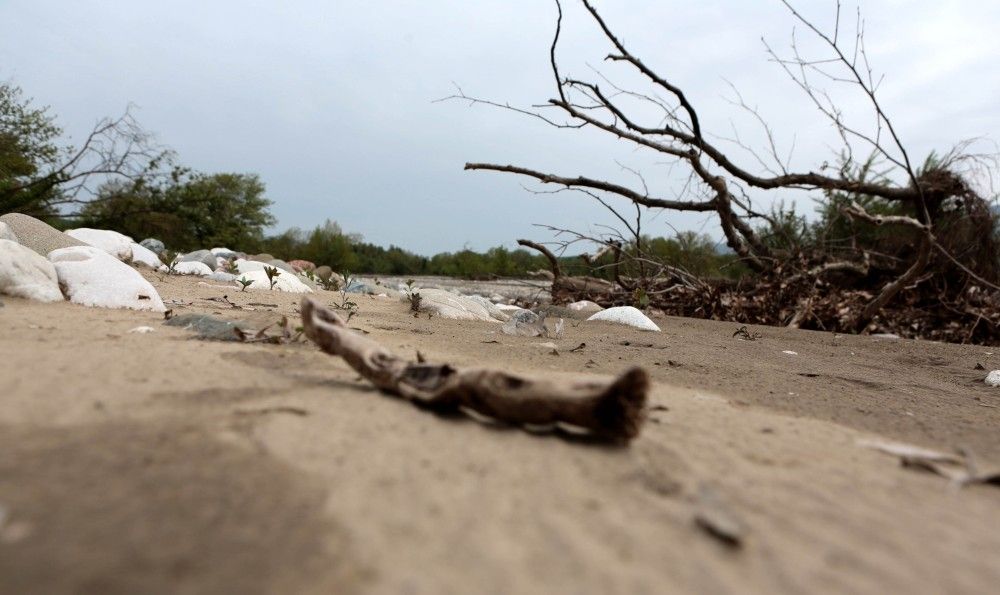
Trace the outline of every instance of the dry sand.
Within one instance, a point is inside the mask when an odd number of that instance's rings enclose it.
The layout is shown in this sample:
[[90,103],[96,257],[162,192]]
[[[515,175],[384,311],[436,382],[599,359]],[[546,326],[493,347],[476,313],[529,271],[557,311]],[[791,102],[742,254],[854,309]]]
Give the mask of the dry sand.
[[[1000,389],[987,389],[975,364],[1000,369],[1000,356],[985,348],[764,328],[757,342],[732,339],[736,324],[656,317],[664,333],[645,333],[602,323],[568,323],[556,357],[536,339],[499,335],[497,325],[411,317],[400,303],[364,296],[352,325],[401,353],[420,351],[430,359],[540,373],[613,373],[639,363],[654,377],[652,421],[628,448],[601,446],[430,414],[371,390],[345,364],[304,343],[285,346],[198,341],[182,329],[163,326],[159,315],[6,299],[0,315],[0,590],[4,593],[809,593],[985,593],[1000,586],[1000,489],[984,485],[953,489],[944,478],[902,467],[894,457],[857,446],[858,438],[880,436],[942,450],[967,447],[985,464],[1000,461]],[[266,302],[293,316],[299,299],[288,294],[242,293],[199,284],[195,278],[149,276],[165,301],[191,302],[174,311],[247,315],[203,299],[228,294],[236,303]],[[744,528],[743,548],[730,548],[695,525],[701,491],[712,490]],[[153,326],[154,334],[128,334],[137,325]],[[273,318],[266,307],[249,315]]]

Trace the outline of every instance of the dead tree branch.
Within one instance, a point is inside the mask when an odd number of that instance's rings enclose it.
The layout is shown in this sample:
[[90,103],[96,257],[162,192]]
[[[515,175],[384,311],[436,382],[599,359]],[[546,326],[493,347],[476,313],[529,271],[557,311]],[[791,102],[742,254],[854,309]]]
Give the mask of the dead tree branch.
[[466,410],[504,422],[524,426],[568,427],[583,430],[599,439],[626,442],[638,436],[644,420],[649,378],[642,368],[633,368],[610,380],[588,377],[572,380],[552,378],[527,378],[496,369],[480,368],[456,369],[449,365],[404,361],[371,340],[350,330],[336,314],[308,296],[301,301],[301,313],[305,334],[325,352],[342,358],[356,371],[382,391],[399,396],[421,407],[440,412],[455,412]]

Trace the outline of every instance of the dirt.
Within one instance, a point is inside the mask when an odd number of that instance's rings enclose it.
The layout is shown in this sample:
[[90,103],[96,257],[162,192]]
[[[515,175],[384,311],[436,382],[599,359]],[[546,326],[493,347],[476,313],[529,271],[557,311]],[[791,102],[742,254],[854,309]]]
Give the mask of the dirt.
[[[946,451],[962,447],[976,454],[983,468],[1000,462],[1000,392],[981,383],[986,371],[1000,366],[988,348],[765,328],[754,342],[732,338],[738,325],[677,318],[653,318],[665,332],[647,333],[605,323],[568,322],[556,356],[543,339],[503,336],[498,324],[413,317],[401,302],[365,296],[351,324],[395,351],[463,365],[487,365],[536,374],[611,374],[638,364],[653,376],[650,419],[640,437],[627,447],[602,446],[454,417],[442,418],[371,390],[348,366],[305,343],[274,345],[200,341],[154,314],[4,299],[0,327],[0,593],[506,593],[987,592],[1000,583],[999,488],[984,485],[955,488],[942,477],[902,467],[894,457],[858,446],[859,439],[877,436]],[[200,312],[263,324],[281,314],[296,317],[297,296],[238,292],[183,277],[148,276],[177,313]],[[736,546],[704,529],[705,491],[715,494],[742,534]],[[225,294],[235,303],[265,302],[279,305],[247,312],[204,299]],[[147,335],[127,332],[142,324],[156,329]]]

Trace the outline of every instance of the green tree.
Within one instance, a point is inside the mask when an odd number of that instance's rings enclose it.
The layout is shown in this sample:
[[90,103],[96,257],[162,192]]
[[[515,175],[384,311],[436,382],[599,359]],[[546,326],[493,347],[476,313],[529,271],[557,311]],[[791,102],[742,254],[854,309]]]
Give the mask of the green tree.
[[55,142],[63,131],[55,124],[54,117],[48,113],[48,108],[33,108],[21,89],[8,83],[0,83],[0,213],[23,209],[34,215],[43,215],[51,212],[46,207],[52,196],[52,186],[31,183],[43,172],[54,170],[61,151]]
[[257,174],[220,173],[216,174],[195,173],[182,183],[169,188],[164,197],[165,207],[185,222],[184,233],[177,243],[184,248],[209,248],[215,246],[244,246],[259,242],[263,235],[264,228],[275,223],[275,219],[268,210],[272,202],[264,196],[265,186]]
[[[264,196],[265,187],[256,174],[223,173],[219,174],[190,173],[177,167],[168,179],[155,184],[144,178],[133,182],[113,181],[102,185],[95,199],[83,206],[78,223],[83,226],[113,229],[138,239],[151,236],[159,238],[172,249],[181,250],[227,246],[236,249],[258,245],[262,242],[264,228],[276,222],[268,209],[272,203]],[[291,230],[285,234],[299,232]]]

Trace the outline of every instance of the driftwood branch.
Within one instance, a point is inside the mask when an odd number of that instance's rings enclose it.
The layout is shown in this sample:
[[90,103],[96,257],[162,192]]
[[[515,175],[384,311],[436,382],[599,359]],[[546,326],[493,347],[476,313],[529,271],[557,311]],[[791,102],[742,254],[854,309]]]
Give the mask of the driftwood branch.
[[546,257],[550,264],[552,273],[554,279],[559,279],[562,275],[561,269],[559,265],[557,257],[545,246],[530,240],[524,239],[519,239],[517,244],[537,250]]
[[441,412],[471,411],[500,421],[523,426],[570,427],[584,430],[595,438],[616,441],[629,441],[638,435],[644,421],[649,378],[642,368],[633,368],[610,380],[596,377],[587,377],[573,380],[552,378],[529,378],[494,369],[482,368],[457,369],[449,365],[404,361],[375,342],[350,330],[342,319],[313,299],[305,297],[300,304],[305,334],[325,352],[342,358],[356,371],[382,391],[399,396],[419,406]]

